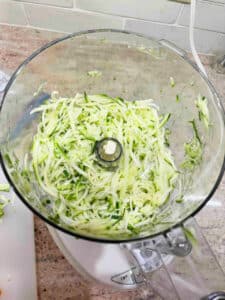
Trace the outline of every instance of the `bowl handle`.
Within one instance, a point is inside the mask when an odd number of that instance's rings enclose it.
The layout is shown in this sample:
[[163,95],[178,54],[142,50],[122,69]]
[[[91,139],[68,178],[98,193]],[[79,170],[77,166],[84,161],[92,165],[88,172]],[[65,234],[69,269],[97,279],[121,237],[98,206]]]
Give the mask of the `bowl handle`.
[[170,231],[164,235],[159,235],[154,238],[138,242],[123,244],[123,248],[125,248],[129,257],[132,262],[138,269],[142,275],[147,297],[146,299],[150,299],[150,295],[153,293],[159,296],[163,299],[170,299],[195,300],[206,299],[214,300],[213,295],[225,295],[225,280],[225,276],[217,261],[215,256],[208,244],[194,218],[188,220],[185,224]]

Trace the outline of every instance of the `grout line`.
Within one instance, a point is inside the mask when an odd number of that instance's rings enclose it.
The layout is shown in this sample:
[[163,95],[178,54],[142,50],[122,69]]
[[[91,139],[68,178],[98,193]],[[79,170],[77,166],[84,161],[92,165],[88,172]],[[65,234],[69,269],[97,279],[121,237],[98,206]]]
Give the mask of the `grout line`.
[[25,8],[24,3],[21,3],[23,11],[25,15],[27,26],[30,24],[28,15]]
[[[69,7],[65,6],[61,6],[56,4],[42,3],[32,2],[32,0],[26,0],[28,1],[20,0],[12,0],[15,1],[19,1],[19,3],[24,4],[33,5],[42,6],[46,7],[45,6],[53,8],[57,8],[68,9],[72,10],[76,5],[76,0],[73,0],[72,4],[73,5]],[[1,3],[1,0],[0,1]]]
[[59,31],[52,29],[48,29],[36,26],[28,25],[24,25],[9,23],[0,22],[0,26],[1,25],[12,27],[15,27],[27,29],[39,30],[42,31],[51,32],[66,34],[70,34],[73,32],[71,31],[72,32]]
[[220,2],[212,0],[200,0],[202,1],[198,1],[200,2],[204,4],[204,3],[212,5],[221,6],[225,7],[223,6],[225,6],[225,2],[223,3],[224,2]]
[[73,9],[76,7],[71,7],[59,6],[48,4],[41,3],[31,2],[33,0],[30,0],[30,2],[24,1],[22,0],[19,2],[24,4],[24,6],[33,6],[45,8],[56,9],[60,9],[64,10],[73,11]]
[[[103,17],[107,18],[109,16],[113,17],[112,18],[120,20],[123,19],[123,16],[108,14],[102,12],[87,10],[82,9],[75,7],[72,8],[66,7],[53,6],[48,4],[43,4],[35,3],[20,1],[20,3],[23,3],[26,8],[26,6],[28,7],[32,5],[33,6],[35,6],[45,8],[64,10],[68,12],[78,12],[85,13],[88,15],[94,15]],[[74,4],[77,1],[75,0]]]
[[122,25],[122,30],[125,30],[126,24],[126,18],[123,18]]
[[[148,23],[152,23],[164,26],[172,27],[183,28],[188,29],[189,27],[189,25],[183,25],[175,23],[165,23],[157,21],[144,20],[132,18],[131,17],[127,17],[126,20],[132,20],[144,22]],[[204,28],[195,27],[195,30],[205,31],[209,32],[216,33],[220,34],[225,35],[225,30],[224,32],[222,31],[217,31]]]
[[184,8],[185,5],[183,3],[182,7],[181,7],[176,19],[174,25],[179,25],[179,22],[178,22],[183,12]]
[[139,21],[153,22],[156,23],[168,25],[172,25],[175,23],[166,23],[158,21],[154,21],[147,19],[142,18],[132,17],[122,14],[121,15],[117,14],[111,14],[108,12],[100,12],[96,10],[94,10],[82,9],[77,7],[76,6],[75,11],[82,12],[97,14],[104,16],[110,16],[116,18],[120,18],[131,19]]

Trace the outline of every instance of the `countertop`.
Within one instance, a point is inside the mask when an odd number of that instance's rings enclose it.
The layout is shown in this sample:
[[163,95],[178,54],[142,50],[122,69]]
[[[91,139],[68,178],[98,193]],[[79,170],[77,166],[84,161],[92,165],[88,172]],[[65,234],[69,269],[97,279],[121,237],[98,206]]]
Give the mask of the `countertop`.
[[[44,222],[35,216],[35,241],[37,270],[38,294],[39,300],[83,300],[99,300],[140,299],[135,292],[119,292],[104,286],[94,283],[89,282],[74,270],[61,253],[52,239]],[[51,40],[62,35],[58,33],[42,31],[19,27],[0,25],[0,70],[9,74],[30,54],[36,49]],[[224,202],[225,198],[225,175],[221,184],[207,206],[203,208],[196,218],[216,256],[225,272],[225,206]],[[225,74],[218,74],[211,66],[212,57],[202,56],[203,61],[210,79],[216,88],[225,105]],[[212,201],[217,202],[215,206],[209,206]]]

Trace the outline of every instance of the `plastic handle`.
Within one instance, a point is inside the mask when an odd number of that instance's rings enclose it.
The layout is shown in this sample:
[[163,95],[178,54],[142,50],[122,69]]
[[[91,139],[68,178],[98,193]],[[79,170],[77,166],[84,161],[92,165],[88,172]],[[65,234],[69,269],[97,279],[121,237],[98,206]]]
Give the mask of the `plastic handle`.
[[[126,244],[125,246],[132,258],[134,263],[141,270],[145,283],[146,289],[148,293],[153,292],[158,295],[163,299],[202,300],[220,300],[225,299],[217,297],[224,297],[225,285],[225,276],[214,255],[197,224],[194,219],[190,219],[185,223],[184,227],[177,228],[172,230],[164,236],[159,236],[153,239],[137,243]],[[216,295],[217,298],[212,298]]]
[[143,300],[154,299],[178,300],[180,299],[177,293],[174,285],[170,277],[159,252],[152,247],[152,242],[153,241],[149,240],[142,243],[131,243],[123,245],[124,248],[128,250],[128,254],[133,263],[137,266],[141,275],[142,279],[144,283],[144,288],[142,285],[142,289],[139,289],[141,295],[139,295]]

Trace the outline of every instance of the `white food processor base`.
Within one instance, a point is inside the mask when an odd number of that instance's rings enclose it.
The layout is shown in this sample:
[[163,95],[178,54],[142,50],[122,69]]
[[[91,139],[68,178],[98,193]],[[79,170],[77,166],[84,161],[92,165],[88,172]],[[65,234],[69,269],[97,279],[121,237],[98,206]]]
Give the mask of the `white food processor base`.
[[84,276],[90,279],[119,288],[126,289],[136,288],[138,284],[142,283],[142,278],[140,278],[139,273],[129,262],[124,250],[117,244],[108,244],[93,242],[75,238],[48,226],[48,228],[55,242],[71,265]]
[[[48,228],[55,242],[71,265],[86,278],[93,280],[121,289],[131,289],[136,288],[139,284],[143,283],[142,273],[130,262],[125,252],[119,244],[107,244],[88,241],[76,238],[48,226]],[[160,265],[157,258],[153,256],[153,270],[155,266],[159,267]],[[170,255],[168,258],[168,264],[173,257]]]

